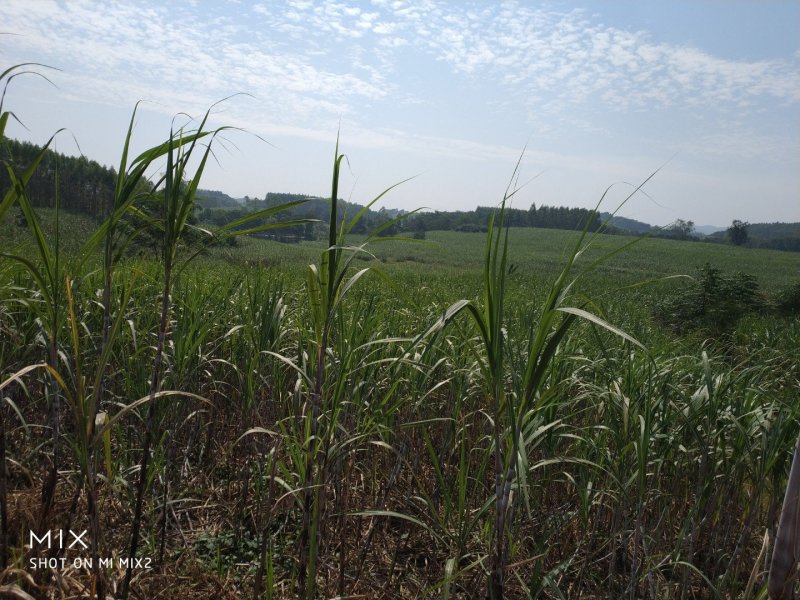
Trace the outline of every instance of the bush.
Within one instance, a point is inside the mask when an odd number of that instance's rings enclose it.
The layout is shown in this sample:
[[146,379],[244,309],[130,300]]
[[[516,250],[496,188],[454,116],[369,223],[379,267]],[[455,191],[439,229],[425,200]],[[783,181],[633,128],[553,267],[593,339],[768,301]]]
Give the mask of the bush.
[[708,264],[697,270],[697,274],[691,285],[672,296],[661,301],[656,308],[656,319],[676,331],[684,332],[694,329],[704,329],[713,334],[723,334],[731,331],[741,317],[748,313],[762,310],[767,307],[766,299],[759,291],[758,284],[754,276],[743,273],[726,274],[719,269]]
[[797,281],[780,291],[776,296],[776,307],[779,313],[786,315],[796,315],[800,314],[800,281]]

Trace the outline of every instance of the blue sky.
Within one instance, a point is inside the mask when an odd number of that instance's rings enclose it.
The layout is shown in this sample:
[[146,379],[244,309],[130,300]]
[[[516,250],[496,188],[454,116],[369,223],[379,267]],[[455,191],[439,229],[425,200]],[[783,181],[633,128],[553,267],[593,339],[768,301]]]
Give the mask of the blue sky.
[[[515,198],[515,207],[544,204],[593,207],[608,186],[614,185],[603,207],[612,210],[634,185],[662,166],[645,191],[625,207],[621,214],[659,225],[683,218],[702,224],[728,225],[734,218],[753,222],[800,221],[800,3],[796,2],[484,2],[450,3],[393,0],[307,2],[177,1],[162,3],[5,0],[0,10],[3,25],[0,48],[5,65],[34,61],[62,69],[47,73],[57,88],[36,77],[17,78],[7,92],[6,104],[28,127],[10,126],[10,135],[40,143],[62,126],[73,133],[86,157],[116,165],[135,101],[146,100],[137,120],[133,146],[140,150],[167,137],[173,116],[182,112],[199,117],[212,103],[237,92],[247,92],[217,106],[212,121],[246,130],[228,134],[216,153],[219,163],[209,167],[202,186],[236,196],[262,196],[269,191],[327,195],[337,130],[349,162],[340,191],[361,204],[400,180],[416,176],[381,200],[387,207],[450,210],[497,204],[524,147],[520,182],[530,181]],[[70,135],[60,135],[57,149],[68,154],[79,152]]]

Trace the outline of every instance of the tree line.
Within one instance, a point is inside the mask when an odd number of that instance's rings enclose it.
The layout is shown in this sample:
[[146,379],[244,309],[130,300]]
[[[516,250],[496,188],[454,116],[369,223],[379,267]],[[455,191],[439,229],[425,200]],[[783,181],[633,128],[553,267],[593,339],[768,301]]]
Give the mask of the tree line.
[[[58,199],[60,208],[99,217],[106,216],[113,202],[116,177],[115,171],[83,156],[74,157],[48,150],[25,188],[29,199],[35,207],[53,208],[57,197],[54,190],[58,189]],[[41,151],[41,147],[31,143],[7,138],[0,148],[0,158],[19,171],[32,162],[37,154]],[[10,186],[8,174],[3,168],[0,172],[0,192],[4,193]]]
[[[379,230],[381,236],[410,235],[423,238],[426,231],[445,230],[469,232],[485,232],[493,207],[478,207],[471,211],[444,211],[409,213],[383,208],[376,210],[367,210],[353,228],[355,234]],[[534,204],[527,210],[506,208],[505,222],[511,227],[535,227],[557,229],[581,230],[592,217],[592,211],[582,208],[538,206]],[[301,227],[282,229],[279,235],[283,238],[294,236],[298,239],[316,239],[323,234],[330,210],[328,199],[311,198],[307,203],[284,212],[282,218],[298,219],[302,218],[319,220],[320,224],[312,226],[308,224]],[[249,199],[238,209],[205,208],[200,219],[220,227],[248,213],[309,197],[299,194],[277,193],[270,192],[262,199]],[[353,217],[362,210],[363,206],[338,199],[337,212],[339,221]],[[602,226],[602,219],[596,218],[590,222],[589,231],[595,231]],[[606,226],[606,232],[619,233],[618,229]]]
[[[59,204],[62,209],[84,213],[99,218],[105,217],[113,201],[116,171],[84,156],[75,157],[47,150],[40,166],[27,185],[27,195],[35,207],[51,208],[55,206],[57,188]],[[382,236],[410,235],[422,239],[427,231],[442,230],[473,232],[485,232],[493,207],[480,206],[470,211],[437,211],[408,214],[395,209],[366,210],[352,231],[356,234],[379,230]],[[308,195],[267,192],[263,199],[245,197],[243,204],[218,191],[200,191],[194,219],[218,226],[223,226],[250,213],[300,199],[308,199]],[[800,252],[800,224],[751,224],[736,220],[727,231],[704,237],[704,241],[729,242],[736,245]],[[512,227],[532,227],[581,231],[589,221],[589,232],[603,227],[604,219],[597,217],[592,220],[592,210],[572,207],[538,206],[534,203],[527,209],[506,208],[506,223]],[[329,199],[312,197],[309,201],[281,214],[281,220],[316,219],[319,223],[308,223],[260,234],[285,242],[322,239],[325,234],[329,211]],[[42,148],[29,142],[6,139],[0,148],[0,158],[17,169],[29,164]],[[668,229],[651,231],[654,236],[685,240],[700,239],[694,236],[694,222],[679,219]],[[362,206],[339,198],[337,209],[338,220],[353,217],[361,211]],[[624,221],[618,219],[615,225],[606,224],[604,232],[614,234],[642,233],[627,231]],[[4,193],[10,185],[7,172],[0,170],[0,193]],[[270,222],[267,218],[255,224],[260,225]],[[633,221],[637,225],[647,225]]]

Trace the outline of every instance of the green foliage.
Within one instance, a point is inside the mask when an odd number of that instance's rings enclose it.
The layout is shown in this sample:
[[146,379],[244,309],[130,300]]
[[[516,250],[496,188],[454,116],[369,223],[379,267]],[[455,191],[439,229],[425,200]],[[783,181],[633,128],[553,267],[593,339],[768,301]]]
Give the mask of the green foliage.
[[204,208],[241,209],[242,203],[220,191],[198,189],[197,194],[197,203]]
[[731,226],[726,230],[731,243],[737,246],[741,246],[747,243],[748,239],[749,223],[738,220],[734,220]]
[[239,564],[257,564],[259,553],[259,542],[257,538],[245,535],[236,537],[235,532],[229,530],[213,534],[205,532],[197,536],[192,547],[199,559],[219,574],[223,574],[233,570]]
[[712,334],[721,334],[730,332],[744,315],[767,308],[765,299],[761,293],[755,276],[741,272],[727,274],[707,263],[704,267],[698,269],[695,277],[690,284],[659,303],[656,309],[656,315],[662,323],[680,332],[685,332],[695,329],[703,329]]
[[[115,171],[83,156],[73,157],[47,149],[43,154],[39,167],[27,183],[26,191],[32,204],[38,207],[53,207],[55,200],[53,194],[53,179],[58,168],[60,204],[63,209],[81,212],[100,218],[107,214],[113,202],[116,175]],[[0,157],[4,162],[18,170],[24,165],[30,164],[43,149],[32,143],[8,139],[0,149]],[[12,186],[8,174],[0,170],[0,196]]]
[[689,240],[694,232],[695,223],[690,220],[677,219],[665,232],[665,236],[681,240]]
[[[411,234],[414,239],[423,239],[424,231],[439,230],[486,233],[492,209],[487,207],[478,207],[474,211],[428,212],[418,212],[413,215],[406,215],[403,211],[383,208],[376,210],[368,207],[350,232],[354,234],[363,234],[380,229],[379,237],[388,237]],[[251,199],[243,206],[224,205],[211,200],[202,200],[203,210],[200,216],[201,221],[220,226],[248,213],[277,205],[282,202],[305,200],[303,205],[288,212],[284,216],[290,218],[316,219],[325,224],[329,218],[329,200],[296,194],[268,193],[264,200]],[[506,224],[511,227],[562,229],[580,231],[588,222],[589,232],[598,231],[602,225],[606,234],[620,231],[597,219],[591,220],[591,211],[582,208],[552,207],[546,205],[529,210],[506,208]],[[326,231],[318,227],[295,227],[270,234],[269,238],[281,241],[294,241],[322,239]],[[338,198],[336,211],[338,227],[347,216],[359,213],[364,207]],[[205,192],[213,196],[216,192]]]
[[[125,249],[125,256],[146,256],[157,257],[162,250],[164,229],[157,225],[162,221],[163,197],[163,192],[154,192],[143,186],[142,197],[137,204],[136,211],[129,211],[122,218],[117,226],[119,234],[129,236],[130,240]],[[186,221],[186,226],[180,237],[179,246],[182,252],[191,253],[203,249],[210,241],[210,235],[198,227],[199,221],[197,215],[199,211],[193,206]]]
[[800,314],[800,281],[796,281],[785,288],[781,289],[776,295],[775,301],[777,309],[782,315],[796,315]]
[[[747,232],[746,246],[753,248],[760,248],[796,252],[800,252],[800,223],[787,223],[778,222],[774,223],[745,223]],[[729,230],[714,233],[709,238],[720,242],[730,238],[730,227]]]
[[[660,333],[640,306],[667,287],[622,289],[618,286],[671,273],[700,255],[699,244],[644,239],[633,253],[616,255],[584,278],[586,291],[602,301],[607,318],[648,342],[651,355],[636,353],[594,325],[576,325],[562,341],[546,371],[536,410],[524,417],[518,486],[514,488],[508,565],[525,562],[525,571],[507,578],[508,597],[546,596],[629,597],[636,586],[643,596],[679,599],[682,572],[689,571],[684,590],[702,596],[740,597],[758,550],[745,543],[764,532],[772,498],[780,498],[787,454],[796,435],[797,322],[758,313],[749,316],[739,364],[709,351],[708,375],[695,340]],[[318,596],[337,596],[336,574],[344,573],[343,596],[369,595],[371,589],[409,590],[409,597],[484,597],[494,504],[491,404],[480,368],[486,359],[476,326],[462,318],[406,354],[409,339],[460,298],[471,298],[480,309],[486,242],[480,234],[429,232],[430,244],[387,242],[374,245],[397,287],[364,276],[351,288],[331,324],[316,453],[322,470],[319,527]],[[274,598],[291,597],[296,582],[310,395],[315,368],[316,340],[302,276],[305,264],[325,251],[329,242],[291,246],[249,238],[232,252],[218,250],[187,268],[174,292],[173,343],[167,349],[165,379],[183,390],[210,397],[215,405],[175,406],[175,443],[185,471],[172,482],[179,522],[168,521],[169,552],[188,544],[202,558],[197,568],[229,583],[239,597],[250,597],[248,583],[261,560],[253,551],[253,519],[268,540],[267,568],[274,570]],[[515,229],[509,235],[507,259],[520,267],[505,270],[505,330],[496,339],[506,346],[505,397],[519,407],[526,337],[539,319],[548,285],[558,274],[565,247],[575,247],[576,233]],[[116,285],[130,289],[130,301],[115,291],[111,309],[124,317],[111,355],[104,409],[113,416],[122,400],[147,396],[158,321],[160,263],[151,258],[119,264]],[[125,520],[143,431],[141,405],[110,429],[114,478],[99,488],[108,512]],[[4,330],[14,332],[4,351],[5,364],[24,365],[40,352],[34,320],[18,303],[32,282],[3,270],[11,285],[3,288]],[[724,264],[762,273],[773,290],[797,264],[793,255],[739,250],[722,244],[712,249]],[[74,290],[85,373],[96,372],[93,350],[100,340],[94,278]],[[35,473],[41,429],[32,426],[30,440],[13,447],[13,459]],[[577,269],[616,247],[621,238],[598,236],[576,263]],[[157,539],[154,521],[163,498],[146,497],[145,537]],[[35,396],[18,404],[27,423],[40,424],[42,404]],[[233,441],[254,426],[279,433],[249,436],[234,446]],[[69,335],[64,336],[64,368],[75,363]],[[45,372],[26,374],[25,385],[34,390]],[[150,581],[146,572],[132,581],[132,592]],[[83,221],[69,214],[62,225],[67,231]],[[52,227],[52,212],[43,212],[44,231]],[[262,472],[249,478],[241,474],[245,465]],[[407,253],[427,262],[397,262]],[[21,482],[19,467],[9,462],[10,473]],[[362,238],[350,237],[351,248],[358,248]],[[120,551],[114,537],[105,548]],[[188,564],[169,558],[166,567]]]
[[[505,221],[507,226],[571,230],[581,231],[587,225],[590,232],[595,232],[603,226],[603,221],[599,219],[592,219],[592,211],[584,208],[569,207],[541,206],[532,205],[529,210],[505,207]],[[493,211],[491,207],[478,207],[472,211],[428,212],[420,213],[408,221],[410,226],[414,224],[427,230],[447,230],[467,232],[487,232],[486,225]]]

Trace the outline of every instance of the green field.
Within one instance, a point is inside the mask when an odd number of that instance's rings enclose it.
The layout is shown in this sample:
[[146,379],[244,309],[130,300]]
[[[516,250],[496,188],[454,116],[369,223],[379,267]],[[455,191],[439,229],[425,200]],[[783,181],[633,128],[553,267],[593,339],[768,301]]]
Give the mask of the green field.
[[[101,255],[96,253],[77,266],[78,247],[97,224],[85,217],[62,213],[58,271],[71,280],[72,314],[64,282],[55,278],[46,294],[18,260],[1,261],[0,346],[3,378],[48,360],[48,347],[55,338],[57,384],[40,369],[4,387],[8,563],[56,594],[51,571],[31,569],[27,535],[46,517],[49,529],[91,530],[88,494],[97,501],[97,557],[126,556],[146,425],[152,432],[138,556],[152,558],[154,569],[134,571],[130,590],[142,597],[292,597],[300,587],[303,597],[483,598],[491,582],[501,526],[504,598],[660,598],[765,597],[765,533],[774,529],[797,428],[800,330],[796,314],[780,312],[781,294],[800,278],[800,255],[660,239],[643,239],[579,278],[561,305],[583,307],[634,337],[644,350],[600,325],[577,319],[547,357],[534,390],[527,392],[525,366],[547,311],[542,308],[580,233],[531,229],[511,229],[501,288],[492,287],[493,301],[504,295],[499,337],[486,341],[466,311],[420,340],[454,302],[466,298],[482,311],[486,303],[485,234],[429,232],[425,241],[373,242],[357,252],[344,278],[369,267],[328,317],[315,313],[306,272],[328,248],[324,242],[289,244],[242,237],[237,247],[211,247],[176,277],[171,295],[159,388],[193,394],[148,400],[157,350],[164,271],[160,259],[131,252],[117,265],[110,315],[118,323],[108,355],[101,356],[103,323]],[[756,300],[731,321],[681,326],[662,316],[664,299],[692,296],[698,272],[708,262],[727,276],[741,271],[757,278]],[[69,594],[86,595],[99,577],[110,590],[120,587],[125,571],[118,563],[94,573],[86,566],[69,571]],[[40,263],[30,230],[7,218],[0,228],[1,250]],[[571,276],[634,238],[598,235],[575,264]],[[94,441],[81,435],[91,397],[114,425]],[[496,477],[515,457],[503,525],[498,525]],[[60,465],[52,506],[44,512],[40,499],[53,460]],[[53,211],[40,211],[45,240],[56,241]],[[59,457],[53,455],[53,407],[59,397]],[[543,334],[551,340],[564,313]],[[327,337],[320,356],[320,317]],[[345,246],[360,247],[364,237],[352,237]]]

